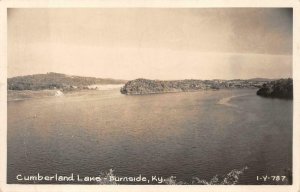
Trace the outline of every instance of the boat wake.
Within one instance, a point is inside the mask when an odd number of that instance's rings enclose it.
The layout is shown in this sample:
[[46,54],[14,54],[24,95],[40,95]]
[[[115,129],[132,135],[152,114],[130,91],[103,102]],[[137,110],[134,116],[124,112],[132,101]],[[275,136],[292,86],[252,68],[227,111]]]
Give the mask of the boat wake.
[[223,98],[219,100],[217,104],[224,105],[229,107],[233,107],[238,108],[238,105],[236,105],[229,102],[234,98],[245,96],[251,95],[249,94],[243,94],[241,95],[237,95]]

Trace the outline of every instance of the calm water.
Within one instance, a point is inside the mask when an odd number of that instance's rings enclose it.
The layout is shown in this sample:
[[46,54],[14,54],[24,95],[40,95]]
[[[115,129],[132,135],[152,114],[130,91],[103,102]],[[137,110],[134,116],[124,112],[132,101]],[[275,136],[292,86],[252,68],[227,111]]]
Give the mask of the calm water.
[[221,175],[229,172],[233,169],[240,169],[247,165],[249,168],[241,178],[241,184],[262,184],[256,180],[256,176],[269,175],[285,175],[284,169],[292,168],[292,101],[263,98],[255,95],[255,90],[228,90],[134,96],[121,95],[117,89],[108,91],[93,91],[57,97],[8,102],[8,183],[21,183],[16,180],[16,174],[33,175],[39,173],[44,175],[61,174],[59,175],[79,174],[85,176],[95,176],[112,168],[117,176],[137,176],[141,174],[145,176],[157,175],[166,177],[175,176],[177,180],[190,182],[192,177],[196,176],[202,179],[210,179],[216,174]]

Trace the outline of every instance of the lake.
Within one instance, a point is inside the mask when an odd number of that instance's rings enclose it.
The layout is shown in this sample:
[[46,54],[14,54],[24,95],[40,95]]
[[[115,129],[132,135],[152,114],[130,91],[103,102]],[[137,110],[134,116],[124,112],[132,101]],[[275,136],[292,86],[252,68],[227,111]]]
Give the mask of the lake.
[[247,166],[248,170],[241,176],[239,184],[275,184],[271,182],[257,181],[257,176],[270,175],[285,175],[285,169],[292,169],[292,133],[293,125],[292,121],[293,101],[258,97],[255,89],[207,91],[161,94],[134,96],[122,95],[118,89],[103,91],[86,91],[57,97],[12,101],[8,101],[8,134],[7,175],[8,183],[39,183],[30,181],[19,181],[15,178],[18,174],[27,175],[49,175],[58,174],[62,175],[79,174],[83,176],[97,176],[101,172],[106,172],[112,168],[117,176],[136,176],[141,175],[149,177],[155,175],[165,177],[176,176],[176,180],[190,183],[193,177],[209,180],[216,175],[224,175],[235,169],[240,169]]

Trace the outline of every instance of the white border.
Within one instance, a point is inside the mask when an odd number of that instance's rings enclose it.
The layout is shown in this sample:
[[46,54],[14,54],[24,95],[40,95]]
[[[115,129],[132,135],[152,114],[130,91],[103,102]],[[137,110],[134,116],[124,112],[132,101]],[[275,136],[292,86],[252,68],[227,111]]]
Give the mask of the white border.
[[[299,147],[300,141],[300,96],[300,66],[300,19],[300,0],[200,0],[117,0],[51,0],[0,0],[0,192],[15,191],[75,191],[105,191],[109,192],[122,191],[130,192],[131,191],[162,191],[166,192],[171,191],[222,191],[226,192],[245,191],[251,191],[293,192],[300,191],[300,176],[299,178],[300,169],[299,165],[300,153]],[[101,8],[134,7],[148,7],[146,8],[163,7],[175,8],[182,7],[191,7],[198,8],[209,7],[213,8],[222,7],[293,7],[293,68],[294,90],[294,106],[293,147],[293,185],[289,186],[285,186],[251,185],[225,186],[206,186],[180,185],[176,186],[152,185],[116,185],[112,186],[108,185],[57,185],[37,184],[33,185],[11,184],[6,184],[6,166],[7,146],[6,142],[7,132],[7,89],[6,89],[7,75],[7,8],[81,8],[83,7],[90,8],[103,7]]]

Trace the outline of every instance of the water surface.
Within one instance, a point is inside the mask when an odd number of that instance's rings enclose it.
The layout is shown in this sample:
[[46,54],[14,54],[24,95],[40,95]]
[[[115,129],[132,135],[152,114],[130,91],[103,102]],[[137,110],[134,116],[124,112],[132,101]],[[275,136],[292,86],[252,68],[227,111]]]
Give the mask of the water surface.
[[57,97],[15,101],[8,102],[8,183],[21,183],[16,180],[16,174],[33,175],[38,173],[46,175],[56,174],[67,175],[71,173],[90,176],[95,175],[113,168],[117,176],[136,176],[140,174],[147,176],[158,175],[166,177],[175,176],[177,180],[190,182],[193,176],[208,180],[217,174],[221,175],[229,172],[233,169],[240,169],[246,166],[250,167],[241,178],[241,184],[263,184],[256,180],[256,176],[269,175],[285,175],[284,169],[292,168],[292,100],[286,100],[263,98],[255,95],[256,90],[228,90],[131,96],[121,95],[117,89],[107,91],[91,91]]

